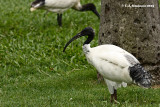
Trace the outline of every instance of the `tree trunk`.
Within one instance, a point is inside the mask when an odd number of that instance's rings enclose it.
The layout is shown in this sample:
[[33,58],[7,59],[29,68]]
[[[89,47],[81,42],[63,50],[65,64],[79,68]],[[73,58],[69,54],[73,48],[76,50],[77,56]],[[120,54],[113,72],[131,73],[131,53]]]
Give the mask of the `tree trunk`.
[[[151,73],[154,79],[156,84],[160,84],[160,18],[159,11],[158,0],[102,0],[101,11],[100,29],[99,34],[99,44],[113,44],[119,46],[124,49],[133,54],[141,63],[145,69]],[[145,5],[149,6],[150,5],[154,5],[154,7],[129,7],[134,5]]]

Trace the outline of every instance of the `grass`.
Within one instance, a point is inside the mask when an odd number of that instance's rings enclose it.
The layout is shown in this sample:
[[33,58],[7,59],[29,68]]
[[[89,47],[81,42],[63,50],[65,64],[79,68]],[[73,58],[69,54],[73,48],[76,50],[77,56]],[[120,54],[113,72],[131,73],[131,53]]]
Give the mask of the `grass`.
[[[121,104],[115,105],[110,103],[110,96],[106,86],[104,83],[98,84],[97,81],[95,69],[90,65],[88,64],[82,51],[82,45],[85,38],[81,38],[70,45],[67,49],[65,53],[62,52],[64,46],[67,41],[76,34],[84,28],[90,26],[94,28],[96,33],[96,36],[91,45],[94,46],[98,45],[98,39],[99,21],[93,13],[89,12],[85,12],[81,13],[70,9],[63,14],[63,27],[58,27],[56,19],[56,14],[48,13],[44,18],[45,11],[36,11],[32,13],[29,11],[31,0],[1,0],[0,3],[0,61],[0,106],[16,106],[14,107],[23,106],[69,106],[112,106],[122,106],[126,107],[133,106],[148,106],[146,107],[160,106],[160,89],[151,89],[145,90],[140,88],[136,86],[130,86],[126,88],[118,89],[118,100]],[[82,4],[89,2],[94,2],[100,12],[100,0],[92,0],[86,1],[82,0]]]

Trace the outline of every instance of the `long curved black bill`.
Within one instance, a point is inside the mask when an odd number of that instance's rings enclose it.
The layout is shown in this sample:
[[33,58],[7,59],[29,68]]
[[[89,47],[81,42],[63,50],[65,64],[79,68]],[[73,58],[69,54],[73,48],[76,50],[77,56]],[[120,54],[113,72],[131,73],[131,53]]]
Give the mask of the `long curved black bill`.
[[95,10],[97,9],[93,10],[93,12],[100,20],[100,16],[97,10]]
[[81,38],[81,33],[78,33],[78,34],[68,41],[65,46],[63,50],[64,53],[65,51],[65,50],[70,43],[75,40],[79,38],[80,36]]

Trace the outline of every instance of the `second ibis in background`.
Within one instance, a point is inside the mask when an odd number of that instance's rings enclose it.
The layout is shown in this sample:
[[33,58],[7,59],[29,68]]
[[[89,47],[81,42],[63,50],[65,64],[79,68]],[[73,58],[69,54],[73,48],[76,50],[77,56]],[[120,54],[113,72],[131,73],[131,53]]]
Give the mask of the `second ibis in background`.
[[62,13],[68,9],[71,8],[75,10],[83,12],[84,11],[92,11],[99,19],[100,17],[100,16],[94,4],[93,3],[89,3],[84,5],[81,5],[80,0],[35,0],[35,1],[31,3],[31,7],[30,10],[33,11],[37,9],[42,9],[52,12],[57,13],[57,17],[58,25],[61,26],[62,24]]

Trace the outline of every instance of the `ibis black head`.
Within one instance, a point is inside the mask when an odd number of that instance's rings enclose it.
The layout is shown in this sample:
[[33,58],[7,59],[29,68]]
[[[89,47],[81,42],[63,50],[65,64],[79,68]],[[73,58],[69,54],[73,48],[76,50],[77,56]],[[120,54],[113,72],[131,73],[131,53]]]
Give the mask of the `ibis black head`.
[[40,8],[44,6],[45,2],[45,0],[35,0],[35,1],[31,3],[31,8]]
[[95,34],[93,29],[91,27],[87,27],[84,29],[79,33],[67,42],[64,48],[63,52],[65,52],[65,50],[70,43],[75,40],[83,36],[88,36],[87,40],[85,41],[83,45],[88,44],[93,40]]
[[82,11],[92,11],[100,20],[100,16],[97,10],[95,5],[93,3],[89,3],[84,5],[83,5],[81,9],[79,10]]

